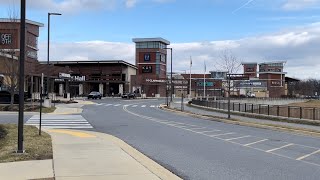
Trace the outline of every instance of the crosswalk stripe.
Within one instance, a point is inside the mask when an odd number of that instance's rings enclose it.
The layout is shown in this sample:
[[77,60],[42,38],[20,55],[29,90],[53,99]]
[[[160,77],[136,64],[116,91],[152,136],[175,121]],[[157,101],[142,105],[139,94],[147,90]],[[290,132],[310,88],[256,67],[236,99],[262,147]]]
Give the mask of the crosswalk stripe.
[[142,105],[141,107],[146,107],[146,105]]
[[149,106],[152,107],[156,107],[153,105]]
[[132,107],[137,107],[137,105],[133,105]]
[[[80,115],[45,115],[42,117],[42,121],[41,124],[43,128],[47,128],[52,129],[56,128],[65,129],[70,129],[68,128],[75,129],[82,129],[82,128],[86,129],[93,128],[91,124],[85,119]],[[39,115],[35,115],[29,119],[26,123],[26,125],[32,125],[38,127],[40,122],[39,117]]]
[[121,104],[115,104],[117,105],[113,105],[116,107],[121,106]]

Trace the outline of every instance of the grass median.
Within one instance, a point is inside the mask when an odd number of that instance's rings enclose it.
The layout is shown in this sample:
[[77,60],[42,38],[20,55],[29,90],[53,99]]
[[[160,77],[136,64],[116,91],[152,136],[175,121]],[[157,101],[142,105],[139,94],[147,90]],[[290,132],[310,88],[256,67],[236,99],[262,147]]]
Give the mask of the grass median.
[[53,155],[52,150],[52,143],[50,135],[44,132],[39,137],[39,131],[36,127],[32,126],[24,126],[24,148],[27,153],[21,154],[17,154],[13,152],[17,149],[17,141],[18,137],[17,132],[18,132],[17,125],[13,124],[5,124],[0,126],[0,163],[20,161],[37,160],[52,159]]

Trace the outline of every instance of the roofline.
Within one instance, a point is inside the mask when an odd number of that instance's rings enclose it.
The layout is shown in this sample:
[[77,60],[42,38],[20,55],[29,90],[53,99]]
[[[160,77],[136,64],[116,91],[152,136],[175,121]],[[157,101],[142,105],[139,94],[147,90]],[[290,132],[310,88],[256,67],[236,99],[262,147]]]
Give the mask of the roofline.
[[[12,20],[8,18],[0,18],[0,22],[10,23],[11,22],[16,22],[20,23],[20,19],[14,19]],[[44,27],[44,25],[45,24],[34,21],[26,19],[26,23],[34,25],[41,27]]]
[[287,72],[258,72],[258,74],[287,74]]
[[241,65],[253,64],[257,65],[259,63],[255,62],[241,62]]
[[259,63],[259,65],[266,64],[271,64],[280,63],[284,64],[288,61],[270,61],[272,62],[267,62]]
[[169,41],[165,39],[160,37],[155,37],[157,38],[134,38],[131,40],[135,43],[142,42],[161,42],[167,44],[165,45],[170,45],[170,41]]
[[[100,60],[94,61],[94,60],[92,61],[87,60],[83,61],[50,61],[50,64],[67,64],[65,65],[70,64],[92,64],[96,63],[101,64],[110,64],[121,63],[136,69],[138,69],[137,66],[134,65],[123,60]],[[40,64],[47,64],[47,61],[39,61]]]
[[228,73],[228,71],[209,71],[209,73],[217,72],[224,73]]

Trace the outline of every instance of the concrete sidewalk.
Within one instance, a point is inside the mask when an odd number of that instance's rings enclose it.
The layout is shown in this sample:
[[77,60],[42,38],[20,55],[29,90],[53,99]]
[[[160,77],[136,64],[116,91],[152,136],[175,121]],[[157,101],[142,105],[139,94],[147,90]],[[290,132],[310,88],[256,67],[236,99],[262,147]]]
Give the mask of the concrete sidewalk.
[[[244,122],[254,123],[263,124],[283,126],[293,128],[299,128],[309,130],[307,129],[320,132],[320,126],[307,125],[303,124],[290,123],[277,121],[262,119],[247,117],[236,115],[231,115],[231,118]],[[192,106],[189,106],[185,105],[184,108],[185,111],[200,115],[206,115],[218,117],[227,118],[228,115],[225,113],[217,112],[213,110],[207,109],[205,107],[201,107],[197,108]],[[176,103],[176,102],[171,104],[171,107],[177,109],[181,109],[181,103]]]
[[137,180],[146,179],[150,180],[169,179],[181,179],[175,175],[144,155],[133,148],[121,140],[111,135],[95,132],[72,130],[66,130],[52,129],[47,131],[51,135],[53,143],[53,160],[30,161],[7,163],[0,163],[0,179],[21,180],[32,179],[55,178],[55,180],[89,180],[87,179],[104,180],[106,179],[111,180],[115,179],[120,180]]
[[78,103],[63,104],[65,103],[57,104],[56,105],[56,110],[51,114],[81,114],[83,110],[82,107],[85,105],[90,105],[95,104],[94,102],[85,100],[81,100],[77,99],[79,100],[74,100]]

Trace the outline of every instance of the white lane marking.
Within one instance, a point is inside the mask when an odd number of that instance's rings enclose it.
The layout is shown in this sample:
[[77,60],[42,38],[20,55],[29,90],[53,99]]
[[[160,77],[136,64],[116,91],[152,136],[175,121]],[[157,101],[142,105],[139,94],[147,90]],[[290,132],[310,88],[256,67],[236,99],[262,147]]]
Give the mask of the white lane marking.
[[149,107],[153,107],[152,108],[156,106],[152,105]]
[[111,104],[106,104],[105,106],[107,107],[113,105]]
[[246,136],[237,137],[233,138],[225,139],[227,141],[233,140],[240,139],[248,137],[252,137],[250,135],[246,135]]
[[320,153],[320,149],[311,153],[300,157],[295,160],[302,160],[306,158],[315,154]]
[[133,105],[132,107],[137,107],[137,105]]
[[203,134],[213,132],[222,131],[220,130],[213,130],[209,131],[202,131],[196,133]]
[[99,104],[100,103],[96,104],[96,106],[100,106],[104,104],[103,103]]
[[140,106],[143,107],[143,108],[147,106],[145,105]]
[[223,134],[209,135],[211,137],[216,137],[225,135],[234,134],[236,133],[223,133]]
[[116,107],[121,106],[121,104],[115,104],[117,105],[113,105]]
[[195,130],[206,129],[206,127],[201,127],[197,128],[190,128],[190,130]]
[[[45,121],[49,122],[47,121],[54,122],[64,122],[68,120],[51,120],[43,119],[42,118],[42,122],[47,122]],[[88,122],[85,120],[69,120],[67,121],[70,122]],[[29,120],[26,122],[38,122],[41,120],[37,119],[32,119],[34,120]]]
[[262,142],[269,140],[267,139],[264,139],[257,141],[243,145],[244,146],[248,146]]
[[292,143],[285,145],[278,148],[271,149],[266,151],[267,152],[272,152],[280,149],[294,145],[295,144]]
[[[42,128],[49,129],[91,129],[94,127],[90,126],[45,126]],[[37,125],[33,125],[37,127],[39,126]]]

